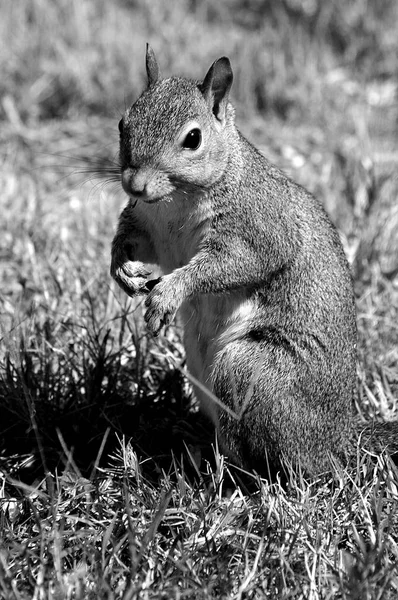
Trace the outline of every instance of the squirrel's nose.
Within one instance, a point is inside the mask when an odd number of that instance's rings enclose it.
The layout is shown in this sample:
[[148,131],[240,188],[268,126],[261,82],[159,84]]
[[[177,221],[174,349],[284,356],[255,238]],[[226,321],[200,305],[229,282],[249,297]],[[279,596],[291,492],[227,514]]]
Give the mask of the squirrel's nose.
[[130,186],[130,193],[131,193],[135,196],[143,196],[145,193],[145,187],[141,188],[143,189],[138,189],[138,188],[134,186]]
[[131,169],[126,169],[122,174],[122,185],[127,194],[136,196],[138,197],[146,195],[147,182],[146,179],[145,174],[139,171],[135,172]]

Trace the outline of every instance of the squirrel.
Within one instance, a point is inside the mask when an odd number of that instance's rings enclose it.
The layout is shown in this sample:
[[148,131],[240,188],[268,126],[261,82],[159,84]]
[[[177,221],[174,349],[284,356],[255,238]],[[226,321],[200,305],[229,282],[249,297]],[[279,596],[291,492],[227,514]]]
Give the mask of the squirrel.
[[[215,425],[221,449],[238,466],[265,474],[270,465],[278,469],[288,464],[311,476],[330,470],[331,459],[345,462],[359,433],[354,424],[353,407],[356,390],[357,335],[355,302],[351,272],[337,231],[318,200],[271,164],[236,128],[233,107],[228,98],[234,76],[227,56],[214,61],[202,82],[179,77],[162,78],[154,52],[147,44],[146,55],[147,87],[119,122],[121,184],[129,199],[119,218],[117,231],[112,243],[111,275],[129,296],[146,295],[145,322],[154,336],[179,313],[183,323],[187,367],[193,378],[195,392],[204,411]],[[151,263],[159,265],[163,274],[158,280],[149,280]],[[211,398],[217,396],[225,408]]]

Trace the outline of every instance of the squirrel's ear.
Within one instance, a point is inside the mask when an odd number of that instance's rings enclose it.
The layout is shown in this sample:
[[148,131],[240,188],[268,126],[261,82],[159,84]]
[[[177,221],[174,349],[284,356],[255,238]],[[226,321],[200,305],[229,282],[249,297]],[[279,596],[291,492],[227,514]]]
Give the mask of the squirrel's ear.
[[213,63],[205,77],[200,87],[204,97],[217,120],[224,124],[228,100],[228,96],[233,80],[233,75],[230,60],[226,57],[222,57]]
[[146,69],[148,80],[148,87],[155,83],[160,77],[160,72],[156,58],[153,49],[146,43]]

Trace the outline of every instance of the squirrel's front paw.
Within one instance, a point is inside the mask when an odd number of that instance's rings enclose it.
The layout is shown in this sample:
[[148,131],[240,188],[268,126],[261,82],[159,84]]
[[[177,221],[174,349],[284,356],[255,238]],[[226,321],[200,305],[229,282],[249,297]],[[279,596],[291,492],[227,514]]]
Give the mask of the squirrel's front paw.
[[184,298],[181,296],[179,287],[173,280],[171,275],[162,278],[156,284],[146,299],[145,304],[148,308],[145,317],[148,329],[156,336],[162,327],[170,323],[173,319]]
[[150,272],[145,268],[144,264],[138,261],[132,261],[128,260],[118,261],[112,260],[111,269],[111,275],[122,289],[129,295],[132,296],[139,294],[147,294],[149,290],[146,286]]

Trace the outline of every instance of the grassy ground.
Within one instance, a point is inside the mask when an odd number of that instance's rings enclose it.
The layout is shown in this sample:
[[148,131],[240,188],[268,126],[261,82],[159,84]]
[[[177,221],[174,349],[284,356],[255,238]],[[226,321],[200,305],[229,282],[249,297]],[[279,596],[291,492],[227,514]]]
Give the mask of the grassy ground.
[[397,598],[398,588],[397,473],[385,457],[374,460],[360,452],[356,470],[337,472],[333,481],[307,482],[293,479],[287,488],[243,475],[226,464],[218,453],[211,428],[198,413],[188,385],[179,368],[185,358],[177,325],[156,341],[145,335],[141,306],[123,297],[108,275],[110,244],[124,196],[110,168],[117,157],[117,118],[143,87],[145,41],[152,43],[165,74],[176,73],[200,78],[214,59],[225,54],[231,57],[235,75],[233,93],[240,128],[275,162],[317,195],[338,226],[355,273],[358,311],[360,412],[367,417],[395,418],[398,393],[398,219],[397,210],[398,56],[396,45],[397,11],[394,0],[330,2],[289,0],[200,2],[118,1],[17,0],[1,5],[0,250],[0,597],[5,599],[124,598],[251,598],[356,599]]

